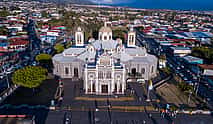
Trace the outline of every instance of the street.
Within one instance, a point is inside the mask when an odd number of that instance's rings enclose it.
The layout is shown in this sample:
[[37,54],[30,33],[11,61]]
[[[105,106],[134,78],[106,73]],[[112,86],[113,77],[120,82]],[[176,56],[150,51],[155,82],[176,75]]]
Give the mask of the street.
[[[148,52],[157,56],[160,55],[165,54],[167,59],[167,63],[173,71],[174,72],[179,76],[187,83],[194,86],[194,87],[197,91],[198,94],[205,99],[205,100],[208,104],[210,108],[213,108],[213,99],[212,88],[209,84],[208,87],[202,79],[202,77],[200,81],[198,75],[191,71],[190,70],[183,62],[181,58],[176,56],[171,56],[171,55],[168,51],[168,47],[166,46],[162,46],[158,43],[152,38],[146,38],[141,36],[143,36],[143,34],[137,30],[138,35],[142,38],[145,40],[145,45],[143,46],[147,46]],[[137,42],[142,42],[141,40],[137,40]]]

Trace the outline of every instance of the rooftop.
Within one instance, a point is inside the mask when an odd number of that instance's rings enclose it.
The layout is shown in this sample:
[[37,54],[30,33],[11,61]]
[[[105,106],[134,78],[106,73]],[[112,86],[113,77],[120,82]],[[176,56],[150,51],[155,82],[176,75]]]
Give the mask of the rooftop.
[[171,47],[171,49],[176,50],[192,50],[188,47]]
[[213,70],[213,64],[210,65],[206,64],[199,64],[198,66],[203,69],[208,69]]
[[191,56],[185,56],[183,57],[186,61],[190,62],[203,61],[203,59],[197,57]]

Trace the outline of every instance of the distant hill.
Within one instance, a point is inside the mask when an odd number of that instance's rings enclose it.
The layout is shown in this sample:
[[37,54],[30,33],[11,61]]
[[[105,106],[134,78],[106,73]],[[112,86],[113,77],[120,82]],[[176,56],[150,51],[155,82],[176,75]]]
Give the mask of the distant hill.
[[35,1],[48,2],[52,2],[62,4],[70,3],[77,4],[93,4],[91,1],[87,0],[37,0]]
[[[22,1],[34,1],[47,2],[51,2],[63,4],[71,3],[76,4],[95,4],[89,0],[19,0]],[[0,0],[1,1],[20,1],[18,0]]]

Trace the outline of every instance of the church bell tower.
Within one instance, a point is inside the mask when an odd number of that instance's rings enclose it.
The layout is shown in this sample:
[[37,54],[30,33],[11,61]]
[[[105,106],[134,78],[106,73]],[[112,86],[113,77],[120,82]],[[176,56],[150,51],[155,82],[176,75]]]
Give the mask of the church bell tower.
[[131,27],[129,33],[128,31],[128,35],[127,46],[130,47],[135,47],[136,45],[136,33],[133,28],[134,27]]
[[75,33],[75,40],[76,46],[84,46],[84,33],[80,27],[78,27],[76,32]]

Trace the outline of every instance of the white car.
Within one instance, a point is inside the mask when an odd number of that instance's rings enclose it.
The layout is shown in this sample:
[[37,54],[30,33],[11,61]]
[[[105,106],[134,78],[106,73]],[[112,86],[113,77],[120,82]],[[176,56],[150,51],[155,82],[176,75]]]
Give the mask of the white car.
[[180,75],[182,78],[184,76],[181,72]]
[[186,81],[189,80],[185,77],[183,78],[185,82]]
[[34,66],[38,65],[37,64],[35,60],[32,64]]
[[0,79],[4,78],[4,75],[0,75]]
[[14,67],[11,67],[7,69],[7,72],[12,72],[14,69]]
[[12,73],[12,71],[6,71],[6,74],[8,74]]

